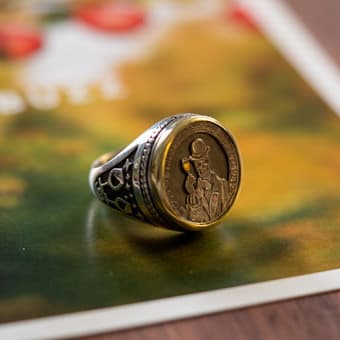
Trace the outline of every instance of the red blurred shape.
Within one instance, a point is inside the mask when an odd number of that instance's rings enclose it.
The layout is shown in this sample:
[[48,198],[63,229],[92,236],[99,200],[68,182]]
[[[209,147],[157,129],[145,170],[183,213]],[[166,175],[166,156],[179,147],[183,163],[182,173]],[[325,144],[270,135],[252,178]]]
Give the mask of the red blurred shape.
[[75,14],[78,19],[91,26],[104,31],[115,32],[123,32],[130,31],[139,27],[145,23],[146,13],[142,8],[136,5],[125,3],[112,3],[108,3],[94,4],[81,7],[76,10]]
[[22,25],[8,24],[2,24],[0,27],[0,55],[7,57],[11,59],[29,56],[36,51],[42,47],[43,41],[41,33],[36,30],[36,29]]
[[242,6],[237,4],[232,4],[234,5],[228,6],[226,13],[226,17],[237,23],[250,29],[255,31],[259,31],[258,26],[254,19],[253,18],[246,9]]

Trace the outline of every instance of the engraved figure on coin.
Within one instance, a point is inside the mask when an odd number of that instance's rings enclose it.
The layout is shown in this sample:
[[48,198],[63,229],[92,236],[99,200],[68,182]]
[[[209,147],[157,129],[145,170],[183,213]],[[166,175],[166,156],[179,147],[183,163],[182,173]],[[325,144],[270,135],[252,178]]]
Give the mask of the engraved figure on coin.
[[223,212],[227,205],[227,199],[229,194],[228,185],[228,181],[224,178],[219,177],[210,167],[209,153],[210,149],[209,147],[202,138],[197,138],[191,143],[190,148],[191,154],[187,157],[182,158],[182,167],[186,174],[184,186],[187,193],[185,207],[181,208],[189,220],[200,223],[207,222],[216,218]]

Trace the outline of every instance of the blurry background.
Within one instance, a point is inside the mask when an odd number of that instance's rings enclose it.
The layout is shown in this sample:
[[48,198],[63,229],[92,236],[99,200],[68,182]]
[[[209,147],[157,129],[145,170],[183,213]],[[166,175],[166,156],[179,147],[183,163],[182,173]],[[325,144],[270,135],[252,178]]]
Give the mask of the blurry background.
[[[2,1],[0,15],[0,200],[0,321],[8,321],[89,309],[226,287],[324,270],[338,267],[340,262],[339,240],[340,164],[338,154],[340,139],[339,120],[262,35],[251,14],[234,2],[189,1],[150,1],[130,2]],[[87,181],[90,164],[100,154],[124,146],[157,120],[179,112],[193,112],[212,115],[221,121],[234,135],[239,144],[244,164],[243,187],[232,213],[225,223],[210,233],[199,236],[181,235],[153,229],[109,211],[102,205],[94,203]]]

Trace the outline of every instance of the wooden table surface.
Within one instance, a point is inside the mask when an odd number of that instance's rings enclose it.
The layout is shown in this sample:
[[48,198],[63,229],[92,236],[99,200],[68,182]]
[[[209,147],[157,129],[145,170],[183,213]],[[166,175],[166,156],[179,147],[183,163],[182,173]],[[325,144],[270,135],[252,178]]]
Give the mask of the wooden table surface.
[[[209,339],[213,340],[220,339],[260,339],[319,340],[340,339],[340,291],[324,294],[242,309],[161,324],[82,338],[88,340],[177,340],[181,339],[189,340],[193,339],[204,340]],[[292,8],[322,45],[340,66],[340,0],[284,0]]]
[[340,340],[340,292],[331,293],[286,301],[237,310],[161,324],[90,337],[85,340],[201,340],[210,340],[229,339],[238,340],[249,339],[253,340],[260,339],[272,339],[279,340],[283,339],[314,340]]

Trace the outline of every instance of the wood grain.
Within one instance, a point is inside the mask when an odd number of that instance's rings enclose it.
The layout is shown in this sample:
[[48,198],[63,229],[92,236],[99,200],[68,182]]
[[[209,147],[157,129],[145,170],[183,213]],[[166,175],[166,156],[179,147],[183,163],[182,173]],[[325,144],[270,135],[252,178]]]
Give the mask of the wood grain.
[[338,64],[340,67],[340,23],[339,25],[340,17],[340,0],[284,0],[293,10],[304,23],[309,30],[322,46],[323,48],[327,50],[329,54]]
[[[325,340],[340,339],[340,291],[330,293],[237,310],[161,324],[100,335],[92,336],[82,339],[91,340],[176,340],[183,339],[187,340],[194,339],[200,340],[213,339],[270,339]],[[284,0],[297,14],[320,43],[337,62],[340,67],[340,0]]]

